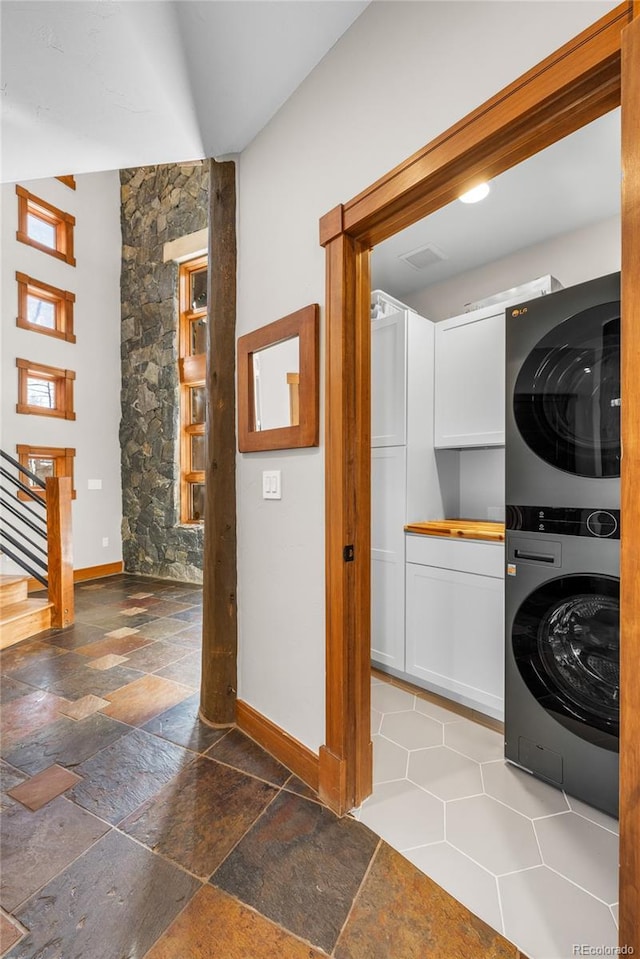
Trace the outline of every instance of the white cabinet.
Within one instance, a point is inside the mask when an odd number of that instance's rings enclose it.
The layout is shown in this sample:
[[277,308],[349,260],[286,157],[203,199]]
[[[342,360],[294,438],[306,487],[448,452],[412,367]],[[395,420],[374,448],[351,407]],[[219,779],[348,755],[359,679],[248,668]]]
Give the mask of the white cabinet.
[[371,637],[372,661],[381,668],[403,672],[405,667],[405,558],[404,525],[409,521],[444,515],[438,470],[433,443],[433,358],[434,324],[381,291],[373,291],[372,296],[373,312],[371,333],[372,459]]
[[505,441],[505,312],[509,307],[562,288],[560,284],[552,275],[547,275],[491,298],[498,301],[437,323],[435,334],[435,395],[434,424],[435,446],[439,448],[457,448],[503,446]]
[[407,533],[407,560],[406,575],[406,673],[417,679],[422,686],[498,719],[503,720],[504,648],[504,583],[503,576],[504,544],[475,541],[458,542]]
[[455,448],[504,445],[505,413],[505,317],[504,306],[486,308],[448,319],[436,325],[435,337],[435,445],[439,448]]
[[406,446],[376,448],[372,450],[371,476],[372,516],[371,545],[371,657],[379,665],[404,671],[405,659],[405,568],[404,541],[406,473]]

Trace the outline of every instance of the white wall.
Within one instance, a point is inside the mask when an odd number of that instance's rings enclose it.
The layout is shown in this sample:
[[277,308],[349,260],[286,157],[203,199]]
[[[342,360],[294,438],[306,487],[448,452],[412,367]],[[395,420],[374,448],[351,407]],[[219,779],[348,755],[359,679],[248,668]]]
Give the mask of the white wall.
[[518,251],[506,257],[406,296],[406,301],[415,309],[436,321],[465,312],[466,304],[551,273],[565,288],[621,269],[621,223],[618,215],[569,233],[565,233]]
[[[121,561],[122,556],[120,527],[122,510],[119,438],[120,404],[120,261],[121,253],[119,173],[115,172],[77,176],[75,192],[55,179],[22,181],[24,188],[75,217],[75,267],[16,240],[17,208],[15,185],[3,185],[1,197],[2,215],[2,328],[1,349],[2,391],[1,447],[15,457],[17,444],[76,448],[74,471],[77,497],[73,504],[74,568],[79,569]],[[17,301],[16,270],[75,294],[74,323],[76,344],[16,327]],[[17,391],[16,357],[77,372],[74,387],[75,421],[16,413]],[[101,479],[102,490],[88,490],[88,479]],[[109,547],[102,547],[103,536],[109,539]]]
[[[318,220],[325,212],[350,198],[614,6],[600,3],[404,2],[373,2],[239,159],[239,255],[238,334],[243,334],[314,301],[324,305],[324,254],[318,244]],[[314,750],[324,741],[325,632],[324,611],[324,450],[240,455],[238,462],[239,696]],[[266,468],[282,469],[282,501],[261,500],[261,471]]]

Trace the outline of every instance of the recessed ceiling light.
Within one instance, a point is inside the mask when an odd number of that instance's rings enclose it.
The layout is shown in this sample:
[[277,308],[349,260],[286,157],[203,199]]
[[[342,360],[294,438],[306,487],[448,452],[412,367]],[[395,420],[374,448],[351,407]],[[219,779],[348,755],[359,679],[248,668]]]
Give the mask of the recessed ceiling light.
[[484,182],[464,193],[459,198],[461,202],[470,204],[478,202],[486,198],[490,191],[490,187],[488,183]]

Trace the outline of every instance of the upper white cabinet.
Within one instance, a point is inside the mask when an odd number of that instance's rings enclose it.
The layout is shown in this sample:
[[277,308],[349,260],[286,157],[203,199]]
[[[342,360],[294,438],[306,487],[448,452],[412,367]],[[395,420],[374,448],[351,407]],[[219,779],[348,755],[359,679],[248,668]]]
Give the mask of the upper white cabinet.
[[439,448],[456,448],[505,445],[505,315],[503,306],[490,307],[454,317],[437,324],[435,334],[435,446]]
[[511,306],[560,289],[562,285],[550,274],[494,297],[498,301],[437,323],[435,334],[435,383],[434,432],[436,448],[457,448],[503,446],[505,441],[505,311]]
[[371,339],[371,380],[372,384],[371,405],[371,447],[383,447],[404,445],[406,441],[406,362],[407,310],[392,312],[388,315],[377,317],[372,320]]

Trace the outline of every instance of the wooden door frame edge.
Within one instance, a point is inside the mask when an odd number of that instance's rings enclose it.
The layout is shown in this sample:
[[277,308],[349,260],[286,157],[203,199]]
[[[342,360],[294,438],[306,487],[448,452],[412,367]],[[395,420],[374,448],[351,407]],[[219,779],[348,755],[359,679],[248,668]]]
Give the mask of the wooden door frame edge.
[[[626,0],[353,199],[330,210],[320,221],[320,242],[326,253],[325,479],[326,555],[326,742],[319,751],[319,795],[340,815],[359,803],[371,792],[370,671],[370,314],[369,254],[371,247],[453,200],[473,180],[492,178],[621,104],[621,51],[638,32],[638,3]],[[640,854],[629,850],[640,847],[640,820],[633,808],[640,786],[640,696],[627,673],[622,680],[622,741],[624,749],[634,750],[621,782],[621,810],[620,943],[640,950]],[[636,578],[630,552],[623,547],[621,563],[622,595],[622,645],[640,668],[640,657],[631,640],[637,631],[632,602],[640,594],[640,563]],[[622,483],[626,530],[640,535],[640,506],[632,502],[631,479],[634,461],[626,444]],[[633,282],[636,305],[640,300],[639,284],[628,269],[623,291],[623,328],[629,337]],[[639,224],[631,239],[623,240],[623,263],[640,254]],[[637,209],[638,161],[623,210]],[[630,376],[623,386],[623,409],[633,409]],[[346,546],[354,546],[354,559],[349,561]],[[635,335],[640,353],[640,332]]]

